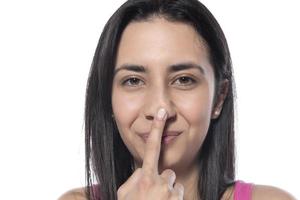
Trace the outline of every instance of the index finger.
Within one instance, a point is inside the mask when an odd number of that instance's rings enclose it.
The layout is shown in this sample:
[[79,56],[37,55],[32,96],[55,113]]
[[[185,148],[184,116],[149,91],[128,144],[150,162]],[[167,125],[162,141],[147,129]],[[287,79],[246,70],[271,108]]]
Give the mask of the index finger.
[[154,119],[152,124],[151,131],[147,139],[145,150],[145,152],[143,162],[142,169],[150,173],[158,173],[158,164],[160,153],[161,145],[161,141],[166,119],[167,117],[167,113],[165,109],[161,108],[158,112]]

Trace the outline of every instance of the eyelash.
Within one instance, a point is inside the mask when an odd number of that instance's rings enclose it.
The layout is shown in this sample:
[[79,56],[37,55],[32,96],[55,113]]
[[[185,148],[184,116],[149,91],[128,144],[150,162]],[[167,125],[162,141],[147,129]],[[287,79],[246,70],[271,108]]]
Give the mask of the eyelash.
[[[192,84],[196,83],[197,81],[195,79],[188,76],[180,76],[182,77],[178,77],[175,81],[183,78],[187,78],[191,83],[187,84],[183,84],[185,88],[186,87],[187,87],[191,85]],[[131,86],[133,87],[137,87],[135,86],[136,84],[131,85],[125,84],[129,81],[132,80],[136,80],[140,81],[142,80],[136,77],[132,77],[130,78],[129,78],[123,81],[122,84],[123,85]]]

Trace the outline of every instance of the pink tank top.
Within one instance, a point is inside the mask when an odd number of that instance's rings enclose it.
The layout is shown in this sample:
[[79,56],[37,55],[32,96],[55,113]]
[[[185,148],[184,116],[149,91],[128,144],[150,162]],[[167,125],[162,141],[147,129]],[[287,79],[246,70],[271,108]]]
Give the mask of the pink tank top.
[[[234,200],[251,200],[252,190],[253,184],[249,183],[246,183],[240,180],[237,180],[234,187],[234,192],[233,196]],[[93,188],[96,193],[96,198],[100,200],[101,199],[96,187],[100,185],[94,185]]]
[[236,181],[234,189],[234,200],[251,200],[253,184],[249,183],[246,183],[240,180],[239,180],[237,181]]

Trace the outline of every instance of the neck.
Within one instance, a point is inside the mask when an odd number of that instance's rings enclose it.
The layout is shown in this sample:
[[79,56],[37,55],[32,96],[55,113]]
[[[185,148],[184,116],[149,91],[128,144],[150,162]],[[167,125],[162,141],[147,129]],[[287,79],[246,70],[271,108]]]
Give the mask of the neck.
[[184,170],[177,169],[174,170],[176,174],[176,180],[175,182],[181,183],[184,187],[184,200],[200,200],[200,198],[198,190],[199,169],[199,165],[195,164],[194,164],[189,167],[184,169]]

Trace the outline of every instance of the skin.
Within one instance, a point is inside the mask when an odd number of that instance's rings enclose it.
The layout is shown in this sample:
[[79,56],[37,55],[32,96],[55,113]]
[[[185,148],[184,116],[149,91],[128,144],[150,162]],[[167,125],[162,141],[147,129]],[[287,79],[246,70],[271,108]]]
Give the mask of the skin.
[[[185,199],[189,199],[186,195],[196,196],[195,186],[197,182],[198,171],[196,158],[206,136],[212,115],[213,109],[214,85],[215,84],[213,67],[211,66],[207,49],[205,44],[191,26],[183,23],[172,23],[162,19],[157,18],[149,22],[135,22],[128,25],[124,31],[119,46],[116,64],[116,69],[120,69],[123,64],[129,64],[142,65],[147,69],[147,73],[136,72],[125,70],[119,70],[115,75],[113,84],[112,99],[112,103],[115,120],[122,138],[135,160],[137,168],[141,167],[145,153],[145,143],[139,135],[140,133],[149,132],[156,113],[159,107],[165,108],[169,114],[165,127],[165,131],[174,130],[182,132],[171,145],[162,145],[158,168],[159,174],[165,169],[171,169],[175,171],[176,175],[176,181],[183,184],[185,189]],[[188,62],[195,63],[203,68],[203,73],[198,69],[187,69],[174,72],[168,72],[169,66],[184,62]],[[138,79],[127,81],[133,77]],[[187,79],[183,79],[179,77],[186,77]]]
[[[133,22],[126,27],[122,35],[118,50],[116,65],[116,70],[120,69],[123,64],[130,64],[141,65],[148,69],[146,73],[136,72],[128,70],[119,70],[114,76],[112,96],[112,102],[114,117],[122,139],[133,156],[135,161],[136,169],[132,176],[118,189],[118,199],[138,199],[142,196],[152,198],[148,195],[155,195],[155,199],[167,199],[171,198],[188,200],[198,198],[196,192],[196,185],[198,172],[196,159],[207,133],[211,119],[217,118],[222,108],[223,102],[227,92],[227,85],[224,81],[224,91],[217,98],[217,103],[213,106],[215,78],[213,68],[209,61],[207,47],[205,43],[194,30],[191,26],[183,23],[169,22],[161,18],[156,18],[146,22]],[[275,187],[255,185],[253,192],[253,199],[295,199],[287,193]],[[168,71],[170,65],[177,64],[184,62],[192,62],[203,67],[204,74],[197,69],[186,69],[172,73]],[[163,132],[169,130],[181,131],[180,135],[168,145],[160,145]],[[78,199],[85,199],[82,188],[70,191],[63,195],[59,200]],[[157,119],[156,114],[159,108],[165,108],[167,112],[167,118],[161,121]],[[231,186],[226,191],[221,200],[233,199]],[[150,132],[147,142],[141,139],[139,133]],[[188,79],[178,78],[183,76],[193,78],[195,82]]]

